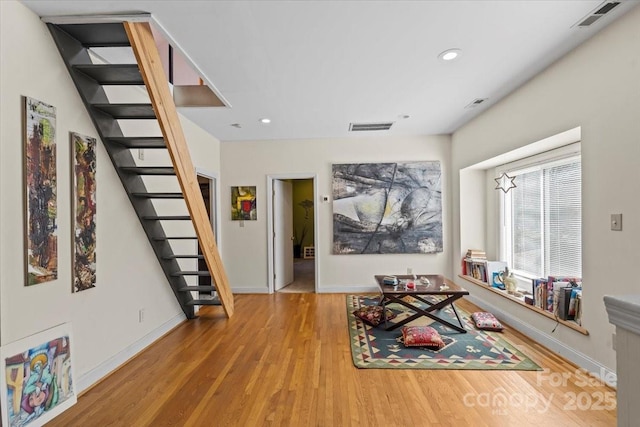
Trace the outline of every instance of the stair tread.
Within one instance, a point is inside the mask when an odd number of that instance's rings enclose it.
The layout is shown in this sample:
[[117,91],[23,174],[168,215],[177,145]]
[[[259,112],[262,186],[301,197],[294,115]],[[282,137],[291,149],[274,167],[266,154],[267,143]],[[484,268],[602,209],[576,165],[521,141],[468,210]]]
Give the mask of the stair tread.
[[186,303],[185,305],[189,306],[200,305],[214,305],[218,306],[222,305],[218,297],[214,299],[195,299],[191,301]]
[[155,241],[172,240],[198,240],[197,236],[166,236],[164,237],[155,237],[151,238]]
[[167,148],[163,137],[111,137],[106,139],[106,141],[117,143],[122,145],[128,148]]
[[214,286],[193,285],[191,286],[183,286],[178,288],[177,290],[181,292],[193,291],[206,292],[212,292],[216,290]]
[[128,166],[126,167],[119,167],[119,169],[125,172],[129,172],[134,173],[141,175],[175,175],[174,167],[168,166],[149,166],[145,167],[137,166]]
[[179,215],[181,216],[174,215],[170,216],[164,215],[150,215],[146,216],[142,216],[141,218],[147,220],[191,220],[191,216],[187,215]]
[[171,276],[177,277],[178,276],[210,276],[211,274],[210,272],[205,270],[206,271],[182,271],[176,272],[171,274]]
[[77,40],[86,47],[115,47],[130,46],[130,43],[122,23],[97,23],[93,24],[69,24],[59,25],[58,27]]
[[204,259],[204,256],[202,255],[198,255],[192,254],[194,255],[172,255],[161,257],[164,259]]
[[156,116],[152,106],[150,103],[110,103],[104,104],[98,103],[100,104],[92,104],[92,108],[103,112],[111,116],[115,119],[156,119]]
[[166,193],[161,192],[149,193],[143,193],[137,192],[135,193],[130,193],[135,197],[141,198],[158,199],[183,199],[184,195],[181,193],[166,192]]
[[84,64],[73,66],[73,69],[83,73],[96,81],[102,85],[144,85],[144,81],[137,64]]

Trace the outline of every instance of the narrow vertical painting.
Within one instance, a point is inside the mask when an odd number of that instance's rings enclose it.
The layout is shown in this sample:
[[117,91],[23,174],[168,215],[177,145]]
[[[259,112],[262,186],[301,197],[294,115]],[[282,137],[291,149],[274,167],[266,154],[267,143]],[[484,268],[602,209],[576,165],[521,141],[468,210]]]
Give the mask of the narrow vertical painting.
[[58,262],[57,243],[57,201],[56,152],[56,109],[52,106],[25,96],[25,177],[26,189],[25,193],[26,209],[26,252],[27,286],[50,281],[57,279]]
[[256,186],[237,186],[231,187],[231,212],[232,220],[257,220],[256,199]]
[[63,324],[45,331],[4,346],[1,351],[3,374],[1,379],[2,395],[2,425],[11,427],[32,426],[41,426],[77,402],[74,380],[71,347],[71,330],[69,324]]
[[73,282],[72,292],[77,292],[95,287],[96,279],[96,139],[75,133],[71,133],[73,176],[73,189],[72,193],[74,224]]
[[439,161],[416,162],[335,164],[332,169],[333,199],[333,254],[356,254],[435,253],[443,251],[442,227],[441,170]]

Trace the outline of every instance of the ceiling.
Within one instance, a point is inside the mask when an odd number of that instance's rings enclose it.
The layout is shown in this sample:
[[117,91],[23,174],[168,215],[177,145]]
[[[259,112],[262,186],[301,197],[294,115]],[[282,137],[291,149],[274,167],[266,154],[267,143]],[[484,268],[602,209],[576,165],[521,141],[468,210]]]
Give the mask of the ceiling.
[[[182,113],[222,141],[445,134],[453,132],[638,4],[639,0],[626,0],[592,25],[584,28],[572,27],[602,5],[602,1],[565,0],[430,1],[172,1],[22,0],[25,5],[41,16],[148,12],[202,72],[203,76],[230,107],[182,109]],[[349,132],[350,122],[381,122],[395,122],[389,131]],[[438,59],[440,52],[457,47],[463,51],[458,59],[447,63]],[[476,108],[464,108],[477,98],[488,98]],[[272,119],[269,125],[258,122],[262,118]]]

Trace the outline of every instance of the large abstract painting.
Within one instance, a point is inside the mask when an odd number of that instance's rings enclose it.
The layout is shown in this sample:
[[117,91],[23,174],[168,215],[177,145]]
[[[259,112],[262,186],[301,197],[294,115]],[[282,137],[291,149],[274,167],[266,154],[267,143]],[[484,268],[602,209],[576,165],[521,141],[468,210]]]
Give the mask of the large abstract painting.
[[1,353],[3,372],[0,380],[2,404],[2,425],[11,427],[32,426],[40,426],[77,402],[75,389],[71,349],[71,329],[69,324],[63,324],[2,347]]
[[257,220],[256,190],[256,186],[235,186],[231,188],[231,212],[232,220]]
[[73,174],[73,195],[74,235],[73,274],[73,284],[72,291],[76,292],[95,287],[96,279],[96,139],[71,132]]
[[442,214],[441,191],[441,170],[439,161],[415,162],[340,164],[333,165],[333,254],[360,254],[431,253],[442,252]]
[[57,279],[58,260],[57,247],[57,204],[56,169],[56,112],[55,107],[25,96],[25,155],[26,215],[27,285],[32,285]]

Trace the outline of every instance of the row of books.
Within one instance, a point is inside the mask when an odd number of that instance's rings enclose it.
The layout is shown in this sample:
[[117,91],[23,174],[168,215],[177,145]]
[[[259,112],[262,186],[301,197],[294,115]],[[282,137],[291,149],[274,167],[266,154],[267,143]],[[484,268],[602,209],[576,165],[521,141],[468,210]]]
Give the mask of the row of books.
[[546,278],[532,279],[533,306],[552,313],[560,319],[565,320],[573,320],[580,323],[581,313],[582,283],[581,278],[565,276],[550,276]]

